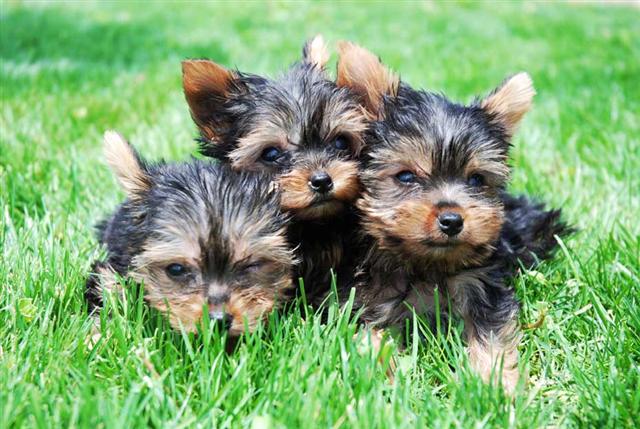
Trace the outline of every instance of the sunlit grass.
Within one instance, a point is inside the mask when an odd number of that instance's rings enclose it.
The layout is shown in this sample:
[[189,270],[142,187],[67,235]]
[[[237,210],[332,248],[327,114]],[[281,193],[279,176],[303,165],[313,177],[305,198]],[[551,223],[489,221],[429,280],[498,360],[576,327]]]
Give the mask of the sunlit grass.
[[[640,192],[640,22],[637,8],[547,4],[344,3],[338,6],[319,3],[70,3],[62,5],[2,2],[0,18],[1,93],[0,136],[0,425],[55,427],[193,427],[447,427],[636,426],[640,408]],[[185,159],[195,152],[195,134],[180,87],[180,59],[207,56],[231,67],[259,73],[277,73],[298,57],[303,40],[320,31],[332,42],[346,37],[367,46],[415,86],[431,88],[465,101],[496,86],[507,75],[524,69],[532,75],[538,92],[535,105],[513,143],[513,190],[536,195],[565,210],[567,219],[581,230],[550,262],[514,281],[522,304],[522,324],[532,323],[546,315],[540,328],[524,331],[521,352],[523,370],[529,373],[529,383],[511,401],[497,389],[482,384],[468,369],[458,324],[443,328],[438,336],[414,326],[413,335],[424,337],[401,350],[393,349],[400,371],[391,385],[373,356],[353,341],[358,326],[335,306],[327,322],[310,314],[302,321],[300,305],[276,315],[257,334],[240,341],[234,353],[228,354],[219,334],[187,335],[171,331],[163,319],[139,304],[133,287],[128,304],[115,307],[103,324],[108,335],[91,351],[84,342],[91,328],[81,294],[89,263],[100,254],[91,225],[114,208],[121,196],[101,159],[100,136],[108,127],[120,130],[149,158]]]

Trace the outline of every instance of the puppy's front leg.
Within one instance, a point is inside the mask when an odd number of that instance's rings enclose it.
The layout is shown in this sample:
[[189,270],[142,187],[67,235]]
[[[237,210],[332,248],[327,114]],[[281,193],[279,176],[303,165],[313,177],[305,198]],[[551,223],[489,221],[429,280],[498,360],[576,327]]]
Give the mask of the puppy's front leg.
[[354,334],[354,339],[356,339],[361,335],[359,344],[358,345],[361,352],[364,351],[362,346],[369,346],[377,357],[379,364],[384,365],[388,365],[386,371],[387,378],[392,385],[394,381],[397,366],[394,355],[389,356],[393,349],[392,348],[393,340],[388,337],[385,339],[385,334],[383,329],[376,328],[369,326],[360,333]]
[[450,284],[455,290],[456,309],[462,317],[465,323],[465,336],[468,343],[468,352],[471,366],[481,377],[486,382],[494,381],[500,383],[507,393],[513,393],[519,380],[518,363],[518,352],[517,348],[520,337],[517,325],[517,316],[519,312],[519,306],[516,300],[512,289],[508,288],[485,272],[478,272],[456,277]]
[[468,343],[468,351],[470,364],[485,382],[499,382],[507,393],[512,394],[515,390],[519,379],[518,364],[518,353],[517,346],[519,341],[516,320],[508,320],[499,328],[494,327],[490,329],[477,322],[469,321],[465,330]]
[[103,307],[103,298],[105,293],[122,293],[120,284],[113,269],[107,262],[95,261],[92,267],[91,272],[85,284],[85,289],[84,293],[88,308],[89,314],[93,322],[89,336],[85,339],[85,343],[89,348],[93,348],[102,337],[100,329],[100,312]]

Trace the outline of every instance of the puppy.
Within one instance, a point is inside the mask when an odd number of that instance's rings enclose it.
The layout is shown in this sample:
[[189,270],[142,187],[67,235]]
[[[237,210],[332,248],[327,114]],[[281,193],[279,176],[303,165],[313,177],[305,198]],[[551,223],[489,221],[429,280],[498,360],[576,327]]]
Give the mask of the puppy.
[[349,89],[338,86],[326,77],[325,68],[329,55],[322,39],[319,35],[304,46],[302,60],[292,65],[286,73],[275,80],[227,69],[209,60],[189,60],[182,63],[184,92],[193,118],[200,131],[201,153],[221,160],[237,171],[266,171],[276,176],[281,190],[281,207],[293,217],[288,231],[290,243],[297,247],[297,254],[301,261],[295,275],[304,279],[307,296],[312,300],[330,288],[333,270],[339,279],[350,274],[341,267],[349,266],[350,248],[357,223],[352,204],[360,195],[358,158],[363,147],[363,136],[369,117]]
[[[471,366],[487,381],[495,379],[510,393],[517,385],[518,304],[513,289],[506,284],[521,259],[528,264],[540,257],[547,257],[555,245],[554,235],[563,235],[569,230],[559,219],[559,211],[549,211],[525,198],[515,198],[504,192],[510,175],[507,163],[510,142],[519,123],[530,107],[535,93],[530,77],[524,72],[509,78],[489,95],[469,105],[456,104],[439,94],[415,90],[403,83],[372,54],[356,45],[346,43],[341,45],[337,82],[353,90],[374,119],[365,138],[364,169],[362,180],[364,191],[358,206],[362,213],[363,238],[369,246],[351,286],[357,287],[355,309],[361,311],[363,322],[375,328],[402,327],[414,311],[432,321],[439,311],[442,317],[448,317],[447,303],[451,302],[454,315],[463,319]],[[341,296],[346,297],[349,290],[341,289]]]
[[286,217],[279,209],[279,193],[271,189],[269,178],[257,173],[235,173],[225,166],[197,161],[182,164],[146,163],[118,133],[106,132],[104,140],[106,160],[128,197],[110,217],[99,225],[99,240],[107,249],[106,260],[96,262],[86,285],[85,296],[94,315],[102,306],[103,295],[108,292],[119,293],[118,275],[144,284],[144,299],[152,307],[167,315],[173,328],[195,331],[203,317],[208,317],[232,336],[254,330],[260,321],[286,299],[293,288],[291,277],[294,259],[286,238]]

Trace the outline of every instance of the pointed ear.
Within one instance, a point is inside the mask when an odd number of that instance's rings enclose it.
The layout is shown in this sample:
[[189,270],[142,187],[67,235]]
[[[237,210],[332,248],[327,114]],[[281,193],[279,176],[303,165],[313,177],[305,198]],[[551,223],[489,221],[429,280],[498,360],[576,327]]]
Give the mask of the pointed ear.
[[151,181],[148,171],[144,162],[139,156],[135,150],[121,135],[114,131],[106,131],[104,135],[104,153],[107,163],[129,198],[134,198],[138,197],[143,193],[149,190],[151,186]]
[[202,59],[203,60],[186,60],[182,62],[183,86],[186,100],[190,108],[191,116],[205,138],[215,142],[220,137],[217,128],[224,123],[222,112],[223,104],[228,98],[231,90],[237,77],[235,73],[211,61]]
[[318,34],[313,38],[307,41],[303,48],[303,62],[314,65],[319,69],[324,70],[325,66],[329,59],[330,55],[326,44],[322,35]]
[[507,79],[497,88],[490,94],[480,102],[480,107],[495,118],[495,120],[503,126],[508,137],[512,137],[516,130],[524,115],[531,107],[533,98],[536,93],[533,84],[532,80],[527,73],[521,72]]
[[382,64],[378,57],[367,50],[355,44],[348,42],[340,42],[338,46],[339,58],[338,62],[336,84],[340,87],[348,87],[361,97],[364,106],[370,114],[376,117],[380,117],[383,97],[387,95],[396,96],[399,84],[399,77],[388,68]]

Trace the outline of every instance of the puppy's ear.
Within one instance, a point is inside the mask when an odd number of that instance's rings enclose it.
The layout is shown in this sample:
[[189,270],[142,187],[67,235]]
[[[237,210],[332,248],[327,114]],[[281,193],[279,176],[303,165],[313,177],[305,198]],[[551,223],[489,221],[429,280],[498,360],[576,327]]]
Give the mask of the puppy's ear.
[[183,87],[186,100],[190,108],[192,118],[200,130],[203,137],[210,141],[215,142],[219,141],[223,130],[227,127],[228,118],[224,111],[224,104],[228,99],[232,90],[236,86],[237,74],[209,60],[199,59],[197,60],[186,60],[182,62]]
[[338,62],[336,84],[341,87],[347,87],[360,96],[364,106],[373,117],[378,118],[382,117],[382,102],[385,95],[396,96],[399,84],[399,78],[390,69],[383,65],[379,58],[367,50],[353,43],[344,41],[339,43],[338,48],[339,58]]
[[104,135],[104,153],[107,163],[129,198],[136,198],[150,189],[151,185],[150,176],[145,163],[139,156],[135,150],[121,135],[114,131],[106,131]]
[[319,69],[324,70],[330,56],[327,46],[322,35],[319,34],[306,42],[303,48],[303,62],[314,65]]
[[507,79],[497,88],[480,102],[480,107],[495,118],[495,119],[504,129],[508,137],[512,137],[526,112],[530,109],[534,95],[536,94],[532,80],[527,73],[521,72]]

